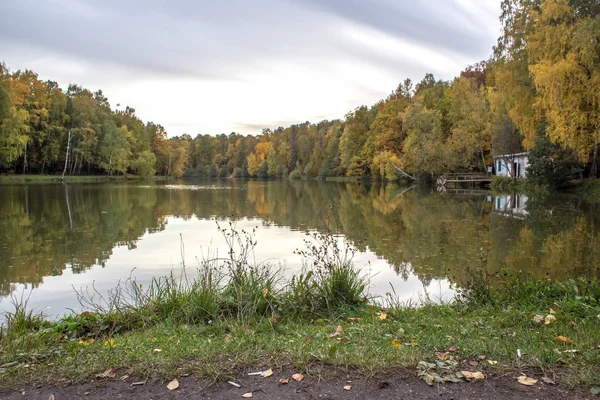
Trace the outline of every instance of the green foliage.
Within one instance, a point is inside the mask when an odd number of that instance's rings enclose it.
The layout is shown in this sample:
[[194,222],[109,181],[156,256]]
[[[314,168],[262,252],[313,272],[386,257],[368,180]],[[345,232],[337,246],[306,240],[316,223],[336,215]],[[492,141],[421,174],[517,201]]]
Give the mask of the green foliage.
[[582,171],[581,167],[572,151],[566,150],[552,144],[547,138],[543,137],[535,140],[535,147],[528,153],[529,163],[527,170],[527,176],[529,181],[537,185],[545,185],[551,190],[556,190],[566,187],[573,178]]
[[131,168],[140,176],[144,178],[154,176],[155,172],[154,166],[156,163],[156,157],[151,151],[147,150],[142,152],[138,158],[132,162]]

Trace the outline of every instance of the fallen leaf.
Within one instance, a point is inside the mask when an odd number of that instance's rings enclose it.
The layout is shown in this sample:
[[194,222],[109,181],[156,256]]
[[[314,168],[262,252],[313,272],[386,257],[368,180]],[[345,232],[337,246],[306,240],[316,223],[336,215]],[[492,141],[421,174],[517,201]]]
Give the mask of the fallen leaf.
[[520,384],[528,386],[532,386],[536,384],[537,382],[537,380],[524,375],[517,378],[517,379]]
[[493,366],[498,364],[498,361],[488,360],[489,365]]
[[341,333],[343,331],[343,327],[340,325],[338,325],[336,329],[336,333],[337,332]]
[[244,394],[243,393],[242,398],[252,398],[253,396],[254,395],[250,392]]
[[109,370],[106,370],[102,373],[96,375],[97,378],[113,378],[116,376],[115,371],[114,373],[112,369],[107,369]]
[[48,400],[55,400],[55,398],[53,394],[50,395]]
[[573,340],[567,337],[561,335],[561,336],[556,337],[556,339],[565,343],[572,344],[573,342]]
[[377,317],[381,320],[383,320],[387,319],[387,314],[385,312],[381,311],[377,313]]
[[469,365],[474,366],[478,366],[479,363],[476,361],[469,361]]
[[287,378],[281,378],[279,381],[280,384],[287,384],[289,383],[289,379]]
[[162,349],[158,348],[153,349],[153,352],[158,353],[158,352],[162,352]]
[[179,381],[177,379],[173,379],[167,386],[167,389],[171,391],[176,389],[179,388]]
[[348,320],[350,322],[358,322],[362,320],[362,318],[358,317],[349,317]]
[[451,352],[455,352],[459,350],[459,347],[455,346],[451,346],[448,350]]
[[264,298],[265,297],[268,295],[269,291],[267,288],[264,288],[262,292]]
[[446,361],[446,360],[450,359],[451,356],[447,353],[436,352],[435,355],[442,361]]
[[468,379],[483,380],[485,379],[485,375],[481,372],[479,371],[475,372],[467,371],[460,371],[464,376],[464,377]]
[[424,381],[430,386],[432,386],[435,381],[435,376],[434,376],[430,374],[425,374],[427,375],[423,376]]
[[545,318],[541,315],[538,314],[534,316],[533,320],[537,323],[541,323],[544,319]]
[[550,314],[546,316],[544,320],[545,321],[545,325],[549,325],[550,324],[556,320],[556,317],[554,315]]
[[554,385],[555,385],[555,382],[551,379],[548,377],[542,377],[542,381],[547,384]]
[[297,373],[297,374],[292,375],[292,379],[297,382],[299,382],[303,380],[304,378],[305,377],[301,374]]
[[592,387],[590,390],[591,394],[595,395],[599,395],[600,393],[600,387]]
[[555,312],[551,307],[549,310],[550,315],[551,314],[555,314]]
[[575,349],[567,349],[569,350],[564,350],[564,353],[568,353],[572,354],[579,353],[579,350]]
[[271,368],[269,368],[269,369],[263,372],[262,371],[262,376],[265,378],[269,377],[273,375],[273,372]]
[[569,325],[571,328],[575,328],[577,325],[574,321],[570,321]]
[[349,391],[353,388],[349,385],[347,385],[343,387],[344,390]]

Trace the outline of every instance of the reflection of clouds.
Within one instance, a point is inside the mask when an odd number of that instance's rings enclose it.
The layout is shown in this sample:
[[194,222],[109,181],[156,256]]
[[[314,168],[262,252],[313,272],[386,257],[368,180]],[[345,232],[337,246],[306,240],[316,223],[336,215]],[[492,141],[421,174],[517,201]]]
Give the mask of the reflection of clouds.
[[[182,268],[181,258],[182,252],[181,244],[183,239],[186,271],[191,278],[200,266],[200,261],[206,258],[228,258],[228,249],[224,239],[217,230],[215,221],[203,219],[185,219],[169,216],[165,230],[157,234],[146,233],[137,243],[137,248],[129,251],[127,246],[116,247],[104,267],[98,265],[81,274],[74,273],[73,268],[67,268],[61,276],[45,277],[42,282],[35,290],[31,291],[28,306],[33,309],[45,311],[48,315],[58,316],[70,309],[81,311],[75,292],[95,289],[99,294],[105,295],[118,284],[131,276],[146,287],[152,279],[173,273],[177,276],[181,274]],[[256,239],[258,243],[254,250],[251,261],[263,262],[276,268],[282,268],[282,276],[289,279],[303,270],[303,260],[301,256],[294,254],[295,250],[304,248],[302,240],[306,238],[304,231],[294,231],[289,228],[271,225],[267,227],[262,226],[262,219],[244,218],[233,224],[240,233],[242,229],[250,231],[257,226]],[[398,276],[386,261],[368,250],[356,253],[353,260],[356,267],[362,270],[370,280],[370,294],[376,297],[384,296],[393,286],[402,301],[415,301],[425,294],[422,284],[417,277],[411,274],[406,280]],[[450,288],[445,282],[441,289],[435,288],[436,279],[428,285],[429,296],[447,298]],[[18,297],[23,293],[28,292],[26,285],[17,285],[14,294]],[[5,309],[10,306],[8,299],[0,299],[0,309]],[[343,242],[343,237],[338,237],[339,242]]]

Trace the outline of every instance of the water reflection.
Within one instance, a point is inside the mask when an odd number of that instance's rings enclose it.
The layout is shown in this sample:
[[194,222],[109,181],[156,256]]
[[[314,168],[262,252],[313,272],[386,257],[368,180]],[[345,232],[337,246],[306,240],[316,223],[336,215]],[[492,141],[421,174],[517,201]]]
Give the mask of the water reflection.
[[[554,198],[544,201],[524,196],[492,196],[485,192],[465,192],[441,195],[428,190],[376,184],[339,184],[320,182],[227,182],[197,182],[165,186],[126,184],[21,185],[0,186],[0,296],[7,296],[23,285],[34,288],[53,277],[61,277],[56,282],[69,290],[74,281],[90,282],[88,269],[105,267],[116,251],[130,253],[151,264],[159,255],[155,249],[146,247],[143,254],[134,252],[140,240],[178,241],[164,233],[169,224],[176,230],[191,229],[189,248],[218,233],[212,224],[190,224],[194,221],[207,221],[213,218],[239,220],[262,224],[258,236],[259,246],[277,240],[286,235],[290,249],[302,246],[302,235],[291,232],[329,227],[341,233],[364,253],[377,257],[382,266],[407,282],[415,278],[426,287],[437,279],[459,284],[467,279],[468,267],[480,267],[492,272],[505,268],[558,279],[599,274],[600,242],[595,230],[600,214],[594,205],[588,205],[575,198]],[[130,273],[129,266],[110,267],[106,275],[124,277]],[[388,274],[373,279],[376,285],[387,286]],[[278,237],[272,237],[264,233],[278,228]],[[164,266],[148,265],[159,270]]]

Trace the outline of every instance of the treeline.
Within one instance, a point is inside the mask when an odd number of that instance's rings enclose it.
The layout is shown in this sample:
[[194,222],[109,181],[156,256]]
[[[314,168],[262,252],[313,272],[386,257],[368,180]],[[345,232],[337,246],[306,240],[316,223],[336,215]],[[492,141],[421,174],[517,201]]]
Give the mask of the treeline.
[[453,81],[437,80],[429,73],[416,85],[406,79],[385,99],[372,106],[362,106],[348,113],[343,120],[324,121],[263,130],[259,136],[246,136],[235,133],[215,136],[199,135],[193,139],[188,135],[167,140],[163,127],[150,123],[144,125],[135,115],[133,109],[113,112],[100,91],[93,93],[72,84],[65,93],[52,82],[42,82],[30,71],[9,74],[4,68],[0,85],[0,167],[26,172],[59,171],[65,160],[69,131],[73,133],[71,173],[92,172],[120,173],[127,172],[218,177],[322,177],[341,176],[398,179],[398,168],[416,176],[431,176],[454,171],[485,171],[493,165],[492,155],[532,149],[540,141],[550,142],[560,154],[587,165],[587,173],[596,176],[600,127],[600,5],[597,0],[503,0],[501,18],[503,32],[489,59],[467,68]]
[[134,108],[126,107],[124,111],[114,111],[100,89],[94,92],[72,83],[64,92],[56,82],[40,80],[37,74],[28,70],[10,73],[4,64],[0,64],[0,170],[22,173],[41,173],[91,174],[104,173],[111,175],[131,172],[144,176],[151,176],[155,174],[180,176],[188,163],[189,137],[168,139],[164,127],[150,122],[145,124],[136,116]]

